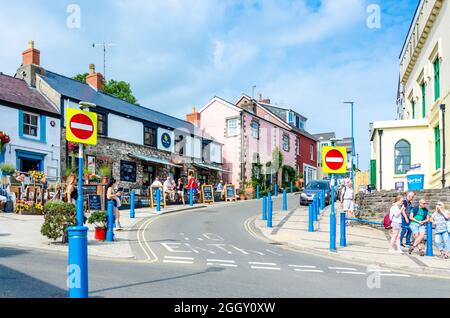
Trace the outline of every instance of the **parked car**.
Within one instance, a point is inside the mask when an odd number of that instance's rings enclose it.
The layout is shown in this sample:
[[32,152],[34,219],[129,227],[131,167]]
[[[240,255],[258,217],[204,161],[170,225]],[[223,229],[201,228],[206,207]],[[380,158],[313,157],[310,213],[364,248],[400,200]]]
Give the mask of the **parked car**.
[[[331,202],[331,191],[330,180],[315,180],[310,182],[309,182],[306,187],[304,187],[300,195],[300,205],[309,205],[313,200],[315,195],[319,193],[323,190],[325,190],[325,202],[328,206]],[[337,200],[337,196],[335,194],[335,200]]]

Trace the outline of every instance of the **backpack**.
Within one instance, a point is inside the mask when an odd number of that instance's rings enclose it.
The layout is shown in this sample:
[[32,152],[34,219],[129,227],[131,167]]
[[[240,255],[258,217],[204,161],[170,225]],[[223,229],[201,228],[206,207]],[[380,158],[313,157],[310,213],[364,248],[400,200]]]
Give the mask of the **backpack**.
[[390,229],[392,228],[391,223],[392,225],[392,221],[390,217],[390,210],[385,216],[383,222],[384,228],[386,229]]

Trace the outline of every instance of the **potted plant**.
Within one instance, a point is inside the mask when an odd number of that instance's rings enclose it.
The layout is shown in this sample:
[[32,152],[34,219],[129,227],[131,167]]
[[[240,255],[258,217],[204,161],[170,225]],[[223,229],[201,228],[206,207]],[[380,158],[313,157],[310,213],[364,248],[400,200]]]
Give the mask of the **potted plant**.
[[44,206],[45,215],[44,218],[44,222],[41,228],[41,234],[51,239],[56,240],[59,238],[62,238],[62,243],[68,243],[67,234],[67,228],[70,226],[76,225],[76,209],[75,205],[61,201],[48,201]]
[[4,146],[10,142],[10,138],[9,135],[8,135],[2,131],[0,131],[0,152],[2,152],[4,148]]
[[244,189],[241,189],[239,192],[239,196],[240,200],[246,200],[246,193]]
[[108,218],[107,213],[103,211],[97,211],[92,213],[88,219],[88,224],[93,224],[95,228],[95,239],[101,241],[105,241],[106,239],[107,220]]
[[11,164],[6,163],[2,163],[1,165],[0,163],[0,170],[4,176],[11,176],[15,171],[15,167]]
[[89,183],[100,183],[102,182],[102,178],[99,176],[94,174],[90,174],[92,175],[89,175]]
[[108,182],[108,178],[110,177],[111,173],[111,168],[109,166],[105,165],[103,166],[101,166],[99,170],[100,174],[100,175],[102,178],[102,182],[103,184],[107,184]]

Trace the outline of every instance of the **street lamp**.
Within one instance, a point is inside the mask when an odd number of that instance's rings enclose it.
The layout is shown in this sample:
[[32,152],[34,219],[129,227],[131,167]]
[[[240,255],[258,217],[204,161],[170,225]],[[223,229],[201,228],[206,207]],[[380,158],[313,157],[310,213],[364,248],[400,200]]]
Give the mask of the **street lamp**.
[[354,184],[354,160],[355,152],[354,133],[354,102],[344,102],[344,104],[350,104],[351,106],[351,128],[352,148],[351,167],[351,176],[352,184]]

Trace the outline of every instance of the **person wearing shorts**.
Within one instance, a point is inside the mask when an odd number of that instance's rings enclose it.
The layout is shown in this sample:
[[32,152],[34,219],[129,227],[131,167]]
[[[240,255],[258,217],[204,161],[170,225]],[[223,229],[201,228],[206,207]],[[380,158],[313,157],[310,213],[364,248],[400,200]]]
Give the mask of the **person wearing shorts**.
[[417,248],[419,249],[419,253],[421,256],[425,256],[425,253],[422,248],[420,244],[424,239],[426,231],[426,225],[429,221],[428,209],[426,208],[427,202],[423,199],[421,199],[418,206],[413,209],[410,214],[410,228],[415,240],[413,244],[409,250],[409,255]]
[[[346,218],[354,218],[354,193],[351,180],[349,180],[342,193],[342,199],[343,209],[346,214]],[[350,223],[352,222],[348,221],[346,223],[347,225],[352,224]]]
[[402,229],[402,215],[406,207],[403,204],[403,199],[401,195],[398,195],[395,200],[395,201],[390,209],[390,216],[392,231],[392,235],[390,243],[391,249],[390,247],[389,252],[394,253],[398,253],[402,254],[403,253],[401,249],[400,240],[400,233]]

